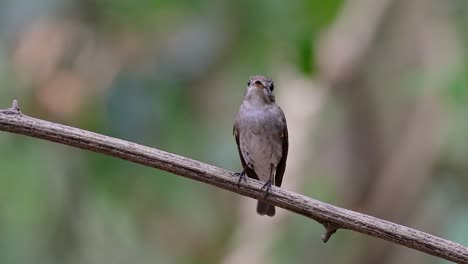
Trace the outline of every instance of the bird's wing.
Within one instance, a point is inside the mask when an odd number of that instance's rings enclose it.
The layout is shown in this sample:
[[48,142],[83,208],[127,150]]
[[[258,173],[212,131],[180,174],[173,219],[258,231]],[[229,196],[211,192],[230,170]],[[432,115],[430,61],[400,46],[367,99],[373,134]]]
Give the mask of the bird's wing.
[[239,155],[242,165],[243,169],[245,169],[245,171],[248,177],[251,178],[258,180],[260,179],[258,177],[254,170],[248,167],[243,157],[240,145],[239,134],[236,124],[234,124],[233,131],[234,136],[236,141]]
[[285,116],[282,110],[280,110],[284,124],[284,127],[282,135],[283,140],[282,145],[282,157],[277,167],[275,175],[275,185],[279,187],[281,186],[283,177],[285,170],[289,144],[288,139],[288,131]]

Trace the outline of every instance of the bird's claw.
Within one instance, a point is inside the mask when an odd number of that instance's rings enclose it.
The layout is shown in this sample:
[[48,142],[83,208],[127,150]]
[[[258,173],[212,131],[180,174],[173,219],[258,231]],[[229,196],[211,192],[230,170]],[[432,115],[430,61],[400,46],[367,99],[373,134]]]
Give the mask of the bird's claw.
[[269,180],[262,186],[261,190],[264,190],[265,188],[266,192],[264,198],[266,198],[269,194],[272,184],[271,180]]
[[242,181],[247,182],[245,170],[241,171],[243,172],[238,173],[238,172],[233,174],[234,176],[239,177],[237,186],[238,186],[239,189],[240,187],[240,185]]

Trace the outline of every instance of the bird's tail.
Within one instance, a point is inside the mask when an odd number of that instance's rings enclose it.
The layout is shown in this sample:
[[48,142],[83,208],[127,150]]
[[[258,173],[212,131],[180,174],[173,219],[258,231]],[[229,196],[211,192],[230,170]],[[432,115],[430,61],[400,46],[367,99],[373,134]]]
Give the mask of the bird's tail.
[[275,207],[272,205],[262,202],[258,201],[257,206],[257,213],[260,215],[267,215],[271,217],[275,215]]

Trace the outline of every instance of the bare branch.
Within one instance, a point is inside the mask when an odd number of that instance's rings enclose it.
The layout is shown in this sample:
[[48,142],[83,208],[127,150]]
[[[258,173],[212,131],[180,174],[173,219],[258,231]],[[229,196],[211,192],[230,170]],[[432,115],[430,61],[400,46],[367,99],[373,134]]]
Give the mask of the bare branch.
[[[251,179],[237,188],[237,179],[232,172],[194,160],[138,144],[67,126],[30,117],[20,113],[18,105],[14,103],[12,108],[0,111],[0,130],[42,139],[96,152],[163,170],[181,176],[199,181],[246,196],[257,199],[263,199],[265,193],[261,189],[264,183]],[[458,263],[468,263],[468,248],[456,243],[410,228],[377,218],[324,203],[316,200],[278,187],[273,186],[266,200],[269,203],[315,220],[325,226],[327,230],[324,235],[324,240],[328,239],[337,229],[348,229],[379,238]]]

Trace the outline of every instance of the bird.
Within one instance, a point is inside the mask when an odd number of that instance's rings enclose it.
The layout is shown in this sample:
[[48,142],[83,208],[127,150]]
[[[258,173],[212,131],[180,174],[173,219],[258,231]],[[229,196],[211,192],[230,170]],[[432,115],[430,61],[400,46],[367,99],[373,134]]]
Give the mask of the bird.
[[266,215],[271,217],[275,215],[275,207],[263,201],[268,195],[272,185],[280,187],[282,183],[283,177],[285,171],[289,145],[288,140],[288,131],[286,119],[283,110],[275,103],[274,88],[274,83],[271,78],[261,75],[254,75],[249,78],[242,103],[241,104],[234,123],[233,132],[237,145],[243,170],[235,175],[239,176],[238,183],[239,188],[242,180],[246,181],[246,175],[251,178],[265,182],[261,190],[266,189],[266,193],[264,198],[258,200],[256,211],[260,215]]

